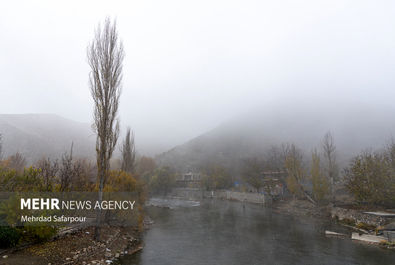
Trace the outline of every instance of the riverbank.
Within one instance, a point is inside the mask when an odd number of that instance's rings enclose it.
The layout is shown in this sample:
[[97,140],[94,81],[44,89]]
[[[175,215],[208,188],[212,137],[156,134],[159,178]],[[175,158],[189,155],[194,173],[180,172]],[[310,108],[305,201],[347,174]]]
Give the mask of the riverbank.
[[266,201],[265,195],[261,193],[243,192],[227,190],[221,190],[209,191],[203,190],[196,188],[174,188],[169,195],[168,193],[166,197],[180,198],[188,200],[201,200],[206,198],[211,199],[231,200],[244,202],[249,203],[263,204],[267,202]]
[[90,227],[68,233],[58,238],[51,241],[35,244],[20,250],[14,248],[1,253],[0,264],[16,265],[23,264],[41,265],[56,264],[109,264],[123,255],[132,253],[141,250],[142,246],[141,239],[141,234],[137,229],[129,227],[111,227],[107,226],[102,228],[101,233],[101,241],[93,241],[94,227]]
[[271,207],[277,212],[282,213],[286,213],[291,214],[297,216],[309,216],[319,218],[326,218],[330,217],[330,213],[331,207],[329,206],[324,206],[316,205],[306,200],[294,199],[287,200],[282,200],[271,203]]
[[[307,200],[290,199],[290,200],[277,201],[272,204],[273,209],[279,213],[287,213],[296,216],[309,216],[328,220],[328,219],[349,229],[349,235],[340,234],[357,242],[379,245],[386,248],[393,249],[395,248],[395,243],[393,238],[395,233],[395,214],[393,214],[380,208],[370,207],[371,208],[353,206],[335,207],[330,205],[326,206],[315,205]],[[329,233],[337,234],[337,232],[329,231],[325,231]]]
[[295,215],[305,215],[319,217],[330,217],[330,207],[324,206],[317,206],[306,200],[293,199],[283,200],[273,202],[270,197],[261,193],[243,192],[231,191],[227,190],[205,191],[194,188],[175,188],[171,193],[166,196],[170,198],[177,198],[189,200],[216,199],[238,201],[246,203],[263,204],[267,205],[279,212],[283,212]]
[[[274,201],[269,197],[263,194],[257,193],[249,193],[223,190],[211,191],[203,191],[198,189],[186,188],[177,188],[165,197],[175,199],[199,201],[206,199],[215,199],[233,201],[239,201],[245,203],[260,204],[264,204],[269,208],[273,209],[274,212],[296,216],[304,217],[309,216],[320,220],[324,223],[329,221],[342,225],[348,229],[349,238],[362,241],[366,241],[370,240],[374,243],[379,243],[385,247],[392,248],[395,243],[395,218],[390,218],[377,214],[386,212],[381,208],[377,207],[363,208],[357,205],[339,206],[314,204],[307,200],[303,200],[292,198]],[[360,236],[352,235],[356,230]]]

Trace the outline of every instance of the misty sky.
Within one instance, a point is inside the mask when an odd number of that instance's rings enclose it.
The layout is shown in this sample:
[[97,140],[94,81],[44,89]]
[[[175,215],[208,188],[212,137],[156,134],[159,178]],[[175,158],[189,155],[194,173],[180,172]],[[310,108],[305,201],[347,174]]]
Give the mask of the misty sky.
[[91,123],[93,106],[88,86],[89,69],[86,58],[86,48],[94,33],[94,28],[108,16],[117,18],[119,33],[125,47],[124,78],[120,109],[122,127],[130,126],[135,130],[137,144],[165,149],[194,137],[233,117],[257,108],[282,104],[289,107],[312,104],[316,105],[359,104],[392,106],[395,98],[395,1],[332,0],[328,1],[207,0],[191,1],[184,0],[84,1],[10,1],[1,1],[0,14],[0,113],[54,113],[70,119]]

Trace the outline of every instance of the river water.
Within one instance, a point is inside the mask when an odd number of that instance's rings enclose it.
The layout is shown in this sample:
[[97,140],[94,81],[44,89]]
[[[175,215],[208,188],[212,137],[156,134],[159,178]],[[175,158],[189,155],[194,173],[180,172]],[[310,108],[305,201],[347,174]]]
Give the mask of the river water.
[[[381,264],[395,264],[395,251],[384,249],[374,246],[353,242],[349,239],[329,238],[323,234],[326,229],[339,232],[348,232],[343,227],[332,224],[328,221],[305,217],[301,218],[275,212],[271,209],[258,205],[235,202],[214,200],[209,200],[199,203],[172,203],[168,201],[158,205],[158,201],[148,208],[148,213],[155,223],[144,235],[144,249],[136,255],[122,257],[121,264],[136,265],[209,265],[232,264],[243,265],[266,264],[270,265],[283,264]],[[171,208],[162,208],[166,203],[170,203]]]

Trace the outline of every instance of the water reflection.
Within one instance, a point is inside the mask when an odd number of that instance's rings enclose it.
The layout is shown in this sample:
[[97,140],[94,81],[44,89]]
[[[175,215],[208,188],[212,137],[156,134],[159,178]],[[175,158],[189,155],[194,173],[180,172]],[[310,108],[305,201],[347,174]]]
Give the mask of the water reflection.
[[292,216],[275,213],[270,209],[257,205],[243,205],[242,203],[225,201],[208,200],[201,203],[200,207],[178,207],[172,209],[157,207],[149,207],[149,214],[155,222],[151,229],[147,231],[144,238],[145,248],[135,256],[127,256],[122,259],[122,264],[145,265],[170,265],[179,264],[185,265],[216,264],[340,264],[393,264],[395,257],[395,252],[381,249],[375,246],[363,245],[348,240],[333,238],[325,238],[324,229],[342,229],[331,224],[308,218],[297,218]]

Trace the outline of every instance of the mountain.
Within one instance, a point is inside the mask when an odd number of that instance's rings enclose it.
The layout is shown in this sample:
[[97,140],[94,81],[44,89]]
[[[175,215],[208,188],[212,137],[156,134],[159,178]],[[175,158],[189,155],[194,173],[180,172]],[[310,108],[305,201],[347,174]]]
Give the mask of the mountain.
[[370,148],[381,148],[390,141],[395,129],[394,108],[372,108],[365,106],[350,107],[338,105],[326,109],[322,106],[304,106],[294,107],[286,106],[261,109],[241,116],[223,124],[212,130],[170,150],[157,156],[156,159],[160,165],[167,165],[175,168],[179,171],[199,170],[202,166],[213,163],[222,165],[230,169],[235,173],[240,171],[243,159],[253,156],[263,156],[273,146],[278,146],[284,143],[293,143],[303,150],[307,162],[311,156],[311,152],[315,147],[319,150],[322,139],[326,132],[330,130],[334,137],[337,148],[338,161],[342,167],[346,165],[351,157],[363,150]]
[[19,152],[24,155],[29,163],[31,163],[43,157],[60,157],[64,152],[69,151],[73,142],[73,154],[77,157],[82,157],[93,158],[95,153],[95,136],[89,124],[82,123],[66,119],[62,117],[52,114],[0,114],[0,134],[2,135],[3,149],[3,156],[5,157]]

